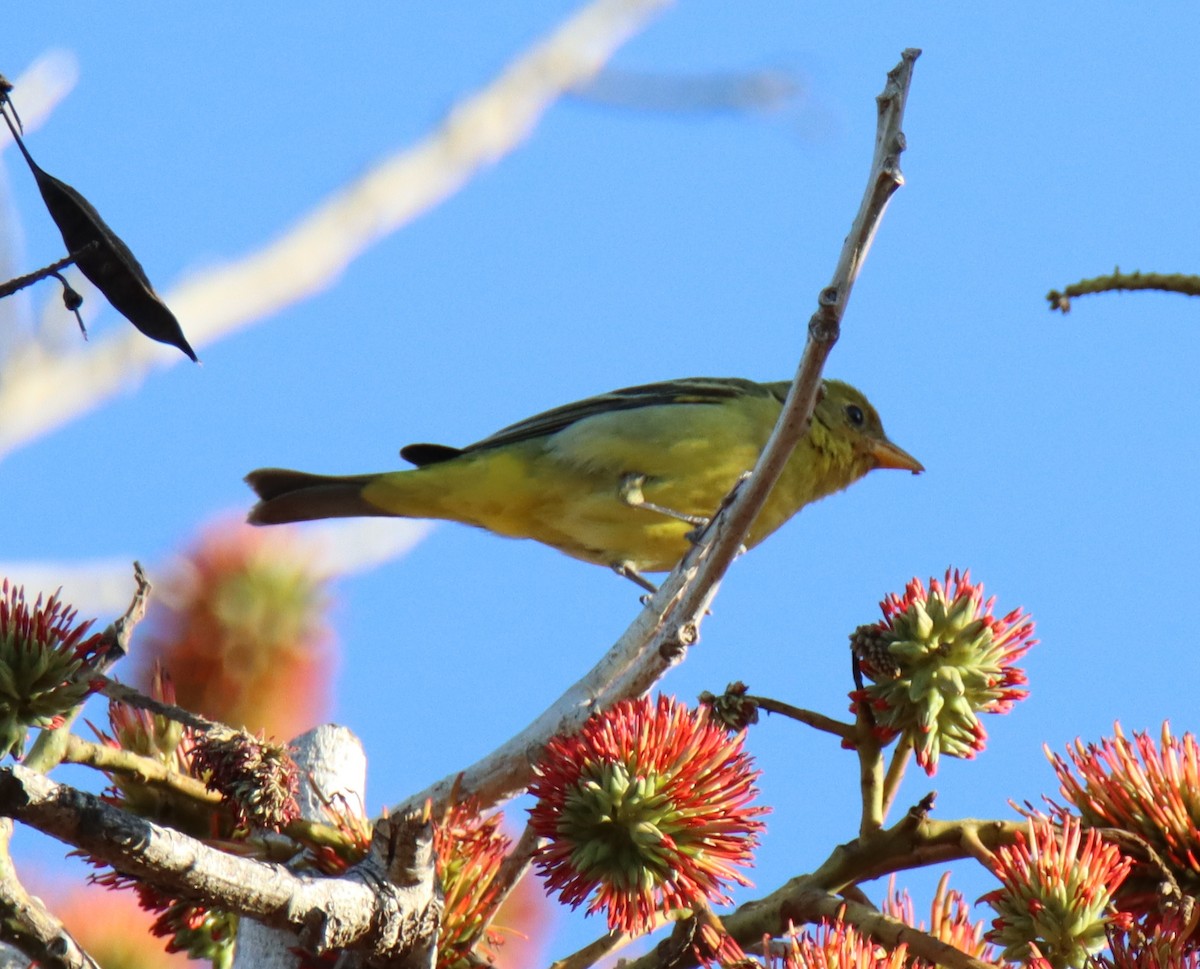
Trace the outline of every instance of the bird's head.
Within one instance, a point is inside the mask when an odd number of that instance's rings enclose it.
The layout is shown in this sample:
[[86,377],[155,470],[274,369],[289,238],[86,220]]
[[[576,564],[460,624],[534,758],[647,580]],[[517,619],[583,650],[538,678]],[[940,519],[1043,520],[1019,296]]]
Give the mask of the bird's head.
[[848,444],[856,456],[868,465],[861,473],[874,468],[890,468],[908,470],[917,475],[924,470],[923,464],[889,440],[885,433],[878,413],[862,393],[850,385],[836,380],[825,380],[814,418],[827,430],[831,437],[844,445]]

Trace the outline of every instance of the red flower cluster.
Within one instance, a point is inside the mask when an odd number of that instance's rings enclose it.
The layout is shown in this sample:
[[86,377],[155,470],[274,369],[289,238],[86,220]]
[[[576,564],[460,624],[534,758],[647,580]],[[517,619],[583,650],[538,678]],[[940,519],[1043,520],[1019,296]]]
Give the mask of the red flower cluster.
[[756,793],[751,759],[742,749],[742,736],[732,736],[704,710],[694,711],[670,698],[626,700],[591,718],[577,735],[552,739],[544,753],[529,791],[539,800],[531,812],[531,825],[549,844],[537,855],[537,864],[546,877],[548,890],[558,891],[563,901],[576,907],[594,894],[588,913],[606,910],[609,928],[637,934],[654,928],[657,917],[704,900],[728,902],[724,888],[728,883],[749,884],[736,867],[750,865],[765,808],[747,806]]
[[913,746],[918,763],[930,774],[935,773],[940,755],[970,759],[985,747],[987,733],[977,715],[984,713],[1004,713],[1027,694],[1025,672],[1014,664],[1035,644],[1031,618],[1018,608],[999,618],[994,614],[995,598],[983,599],[983,585],[971,583],[969,573],[947,570],[944,581],[931,578],[928,591],[917,578],[909,582],[902,597],[890,593],[882,602],[883,621],[860,627],[851,637],[852,648],[864,673],[875,682],[852,694],[854,705],[868,703],[883,738],[904,735]]
[[493,950],[503,942],[503,937],[488,928],[503,898],[503,886],[495,879],[512,842],[500,829],[503,818],[499,812],[485,818],[480,815],[477,802],[470,799],[448,807],[441,819],[434,823],[434,843],[437,871],[444,895],[444,909],[439,930],[437,969],[457,969],[473,965],[473,950],[480,951],[490,964],[495,962],[496,954]]
[[[985,938],[986,923],[982,921],[971,921],[970,908],[960,892],[949,888],[950,873],[946,872],[940,879],[930,909],[931,915],[928,933],[937,939],[950,945],[972,957],[988,963],[998,963],[998,954]],[[893,876],[888,895],[881,907],[882,913],[926,932],[924,922],[916,919],[913,903],[907,892],[895,892]],[[918,959],[911,965],[924,967],[929,964]]]
[[[1069,760],[1045,750],[1059,779],[1060,791],[1088,826],[1117,828],[1131,833],[1151,847],[1186,896],[1200,895],[1200,744],[1192,733],[1175,738],[1164,721],[1158,743],[1146,732],[1135,732],[1132,739],[1127,738],[1118,722],[1114,727],[1116,737],[1085,745],[1079,739],[1067,752]],[[1137,871],[1120,892],[1121,907],[1152,925],[1177,918],[1171,910],[1172,900],[1161,893],[1161,872],[1151,871],[1147,874]],[[1055,806],[1055,817],[1067,817],[1067,807]]]
[[104,639],[101,634],[86,636],[93,620],[77,624],[75,610],[63,605],[56,594],[45,601],[39,596],[31,608],[26,602],[23,588],[11,585],[6,578],[0,586],[0,674],[0,758],[10,753],[20,757],[30,727],[56,728],[67,714],[84,701],[94,688],[88,674],[94,674],[93,664],[102,651]]
[[1129,872],[1133,862],[1091,828],[1084,836],[1078,819],[1067,818],[1060,824],[1042,817],[1030,818],[1028,836],[1019,833],[1017,843],[997,849],[995,872],[1003,886],[982,897],[998,912],[988,939],[1004,947],[1002,957],[1026,962],[1040,955],[1056,966],[1082,966],[1088,958],[1105,947],[1109,926],[1123,923],[1111,901]]
[[912,964],[905,944],[889,949],[861,933],[852,925],[837,920],[820,922],[815,928],[806,928],[802,931],[792,928],[779,943],[768,938],[763,941],[766,954],[765,969],[911,969]]

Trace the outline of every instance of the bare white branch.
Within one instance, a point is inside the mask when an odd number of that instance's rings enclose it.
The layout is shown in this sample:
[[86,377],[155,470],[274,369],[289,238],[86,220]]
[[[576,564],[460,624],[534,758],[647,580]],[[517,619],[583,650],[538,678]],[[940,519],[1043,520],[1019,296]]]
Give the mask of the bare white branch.
[[269,925],[295,930],[305,945],[318,952],[344,947],[395,958],[427,943],[431,912],[440,911],[433,870],[431,825],[416,819],[384,819],[378,822],[369,857],[341,878],[295,875],[279,864],[261,862],[220,851],[175,830],[145,820],[20,765],[0,769],[0,813],[31,826],[169,894],[196,900],[207,906],[248,915]]

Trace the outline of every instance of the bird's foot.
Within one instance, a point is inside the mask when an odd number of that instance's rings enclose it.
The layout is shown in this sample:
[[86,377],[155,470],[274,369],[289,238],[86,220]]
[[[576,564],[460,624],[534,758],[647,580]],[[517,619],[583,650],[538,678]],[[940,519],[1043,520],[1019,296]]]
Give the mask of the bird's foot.
[[[698,546],[705,535],[708,523],[706,522],[704,526],[695,528],[687,532],[684,537],[692,546]],[[741,556],[749,550],[745,544],[741,544],[734,555]]]
[[[732,488],[722,501],[715,514],[709,518],[703,518],[697,517],[696,526],[684,536],[692,545],[698,545],[703,537],[706,530],[713,520],[730,505],[744,484],[751,476],[750,471],[744,471],[739,477]],[[738,547],[737,555],[743,554],[748,550],[744,544]]]

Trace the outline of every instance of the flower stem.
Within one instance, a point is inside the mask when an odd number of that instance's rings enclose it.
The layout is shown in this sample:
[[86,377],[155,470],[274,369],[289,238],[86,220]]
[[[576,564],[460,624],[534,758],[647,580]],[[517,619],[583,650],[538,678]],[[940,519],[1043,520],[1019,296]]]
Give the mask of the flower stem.
[[913,752],[913,741],[906,735],[902,735],[893,753],[883,784],[882,797],[882,810],[885,818],[893,803]]
[[884,775],[881,745],[875,733],[874,718],[867,703],[858,703],[856,730],[854,742],[860,765],[860,788],[862,807],[860,826],[860,836],[867,837],[882,828],[886,812],[883,795],[884,787]]
[[209,791],[201,781],[172,770],[160,762],[129,751],[85,740],[69,733],[63,758],[64,762],[87,766],[103,771],[131,775],[142,783],[167,790],[207,807],[220,805],[221,797],[219,793]]
[[748,696],[744,698],[754,703],[761,709],[790,718],[819,730],[832,734],[844,740],[852,739],[855,735],[855,727],[851,724],[845,723],[816,712],[794,706],[768,697]]

